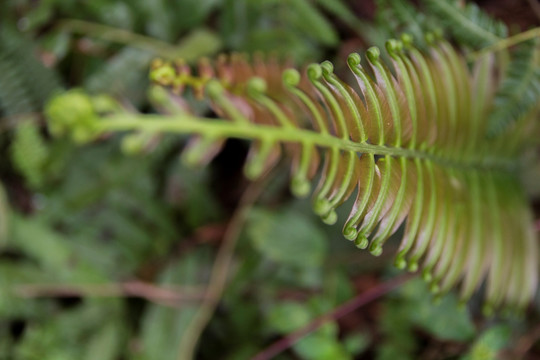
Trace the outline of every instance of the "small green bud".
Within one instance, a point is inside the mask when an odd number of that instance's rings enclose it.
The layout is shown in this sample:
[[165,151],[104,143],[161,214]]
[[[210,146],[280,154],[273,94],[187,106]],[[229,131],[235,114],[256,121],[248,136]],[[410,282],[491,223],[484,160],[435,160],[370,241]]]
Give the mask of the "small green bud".
[[291,184],[291,192],[296,196],[300,198],[306,197],[309,193],[311,189],[311,187],[310,182],[303,178],[301,178],[296,177],[292,179]]
[[356,246],[361,249],[365,249],[367,248],[369,244],[369,240],[368,239],[364,234],[360,233],[359,233],[356,238],[355,241]]
[[266,81],[262,78],[258,77],[253,77],[248,81],[247,88],[248,93],[252,95],[253,96],[255,96],[259,94],[264,94],[267,90],[267,85]]
[[411,272],[416,272],[418,269],[418,265],[417,260],[411,260],[411,261],[408,266],[408,271]]
[[380,49],[377,47],[371,47],[367,50],[366,54],[367,58],[373,63],[378,62],[380,57]]
[[345,238],[352,241],[356,239],[358,234],[358,232],[354,226],[346,225],[343,231],[343,234]]
[[160,86],[155,85],[150,87],[148,91],[148,96],[151,101],[156,104],[161,104],[159,105],[166,104],[170,99],[169,94],[167,90]]
[[213,79],[208,82],[206,86],[206,91],[209,97],[213,98],[217,98],[223,94],[225,90],[222,84],[217,80]]
[[316,200],[313,206],[314,211],[317,215],[321,216],[325,215],[329,212],[331,211],[331,207],[330,202],[326,199],[320,199]]
[[141,153],[144,149],[146,145],[147,141],[147,137],[140,133],[130,134],[125,136],[122,140],[121,145],[121,149],[124,153],[128,155],[132,155]]
[[376,243],[372,243],[369,250],[372,255],[375,256],[379,256],[383,253],[383,249],[381,245]]
[[161,85],[166,86],[171,85],[176,77],[176,73],[174,67],[169,63],[163,63],[151,70],[149,76],[151,81],[155,82]]
[[249,161],[245,164],[244,169],[244,173],[247,178],[252,181],[255,180],[260,177],[264,169],[264,164],[260,161]]
[[308,76],[311,81],[315,81],[321,78],[322,74],[322,69],[320,65],[318,64],[310,64],[307,69],[307,72]]
[[422,272],[422,277],[424,281],[429,282],[432,280],[432,275],[430,270],[428,269],[424,269]]
[[402,270],[406,268],[407,264],[406,260],[401,256],[398,255],[395,260],[394,263],[395,267]]
[[333,64],[329,61],[325,61],[321,63],[321,67],[323,71],[324,74],[330,74],[334,72],[334,68]]
[[295,69],[288,69],[283,72],[282,79],[283,83],[287,86],[296,86],[300,83],[301,77],[299,72]]
[[413,38],[410,34],[406,33],[403,33],[401,36],[401,40],[405,48],[409,48],[412,47],[414,39]]
[[337,219],[337,213],[333,210],[322,216],[322,220],[325,224],[330,225],[332,225],[336,223]]
[[351,68],[360,65],[361,61],[361,56],[357,53],[352,53],[348,55],[348,59],[347,60],[348,64]]

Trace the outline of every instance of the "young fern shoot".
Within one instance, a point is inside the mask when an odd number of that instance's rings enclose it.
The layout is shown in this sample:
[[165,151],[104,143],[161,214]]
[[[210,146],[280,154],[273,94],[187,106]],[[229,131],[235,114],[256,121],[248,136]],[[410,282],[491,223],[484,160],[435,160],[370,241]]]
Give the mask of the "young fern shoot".
[[[78,140],[91,140],[103,133],[136,130],[125,139],[130,142],[164,132],[193,135],[183,157],[190,163],[209,162],[228,138],[241,138],[252,142],[245,168],[247,178],[254,179],[271,169],[284,149],[291,159],[291,191],[297,196],[306,196],[312,192],[314,211],[328,224],[337,222],[336,208],[353,196],[354,202],[343,230],[345,238],[379,256],[388,238],[403,226],[404,234],[395,262],[396,266],[414,271],[420,270],[434,293],[443,294],[460,283],[461,299],[466,302],[484,281],[486,310],[503,307],[524,308],[535,294],[538,280],[538,244],[532,225],[532,216],[517,175],[523,140],[529,136],[534,123],[534,114],[528,114],[509,125],[503,135],[487,137],[489,115],[494,99],[494,90],[500,81],[492,76],[497,65],[492,55],[481,57],[469,68],[463,56],[439,36],[428,35],[429,49],[424,53],[415,48],[406,34],[401,40],[388,40],[389,65],[382,62],[378,48],[369,48],[364,62],[359,54],[351,54],[347,62],[356,83],[348,84],[336,76],[331,63],[313,64],[301,72],[287,65],[255,56],[251,62],[241,55],[219,58],[213,65],[207,60],[200,60],[197,76],[182,62],[172,63],[156,62],[150,75],[154,82],[179,94],[190,87],[196,96],[207,101],[219,119],[201,118],[176,108],[166,101],[168,94],[161,88],[153,89],[170,115],[141,115],[114,111],[100,118],[93,112],[91,99],[80,93],[63,94],[52,101],[47,110],[52,133],[71,132]],[[319,180],[313,192],[311,188],[317,173]],[[66,103],[74,110],[66,113]]]

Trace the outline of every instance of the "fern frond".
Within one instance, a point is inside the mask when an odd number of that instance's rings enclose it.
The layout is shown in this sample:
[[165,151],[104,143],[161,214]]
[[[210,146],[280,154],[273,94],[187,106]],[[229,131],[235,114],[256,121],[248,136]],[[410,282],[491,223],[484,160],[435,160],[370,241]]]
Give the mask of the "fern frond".
[[13,71],[12,62],[4,56],[0,56],[0,72],[2,75],[0,81],[0,110],[7,116],[35,110],[35,107],[32,103],[31,97],[26,92],[25,87],[17,73]]
[[488,130],[488,136],[500,135],[511,123],[520,119],[524,116],[531,112],[532,109],[538,106],[538,100],[540,97],[540,65],[538,41],[530,41],[523,44],[518,48],[513,55],[513,59],[506,70],[505,76],[496,94],[494,102],[494,107],[490,115],[490,120]]
[[435,15],[443,26],[462,44],[471,46],[473,48],[479,48],[490,45],[507,36],[508,31],[506,25],[499,21],[492,19],[475,4],[470,2],[464,5],[462,1],[458,0],[422,0],[430,14]]
[[13,30],[9,30],[7,27],[0,31],[0,112],[8,116],[16,114],[32,112],[40,109],[44,103],[54,92],[60,88],[60,84],[57,75],[50,69],[48,69],[35,58],[33,45],[27,40]]
[[404,33],[410,34],[417,42],[416,47],[424,48],[425,43],[423,41],[425,32],[434,26],[428,26],[429,20],[427,16],[416,9],[414,5],[407,1],[401,0],[377,0],[376,4],[378,9],[377,16],[378,28],[389,29],[390,37],[394,37]]
[[[386,43],[392,69],[381,61],[379,48],[368,49],[366,64],[357,53],[349,56],[348,65],[356,80],[356,85],[347,84],[337,77],[330,62],[311,65],[302,73],[288,66],[256,58],[251,62],[240,56],[219,59],[213,67],[208,60],[202,60],[197,77],[184,64],[157,63],[151,75],[153,80],[178,92],[191,88],[206,100],[220,119],[204,119],[167,104],[167,94],[160,88],[155,89],[154,99],[161,98],[173,116],[119,114],[106,118],[98,118],[86,107],[68,113],[62,107],[67,104],[74,110],[69,93],[52,101],[47,111],[51,127],[65,131],[85,131],[94,137],[104,132],[134,130],[150,133],[169,132],[195,135],[183,156],[191,163],[206,162],[214,156],[226,138],[250,139],[253,143],[244,169],[248,178],[256,178],[269,170],[283,149],[292,157],[291,190],[296,196],[307,196],[317,172],[320,180],[313,191],[313,210],[328,224],[337,220],[336,208],[353,196],[354,202],[343,231],[344,236],[379,256],[387,239],[403,225],[404,234],[395,264],[415,272],[419,267],[435,293],[442,294],[461,282],[461,295],[464,302],[485,281],[487,307],[524,307],[536,292],[538,246],[532,226],[531,215],[516,174],[516,160],[521,152],[521,142],[527,134],[529,122],[516,122],[503,137],[485,138],[495,83],[492,75],[495,65],[492,57],[483,57],[469,70],[464,58],[442,39],[432,43],[427,53],[422,53],[411,45],[409,36],[403,42],[392,40]],[[282,81],[275,75],[283,72]]]
[[[126,47],[118,52],[109,62],[93,74],[86,79],[85,88],[94,93],[99,93],[106,92],[117,96],[121,95],[139,101],[144,99],[143,95],[136,96],[136,89],[141,87],[147,86],[147,80],[141,73],[150,63],[153,56],[151,53],[135,48]],[[132,69],[133,71],[126,74],[122,69]]]

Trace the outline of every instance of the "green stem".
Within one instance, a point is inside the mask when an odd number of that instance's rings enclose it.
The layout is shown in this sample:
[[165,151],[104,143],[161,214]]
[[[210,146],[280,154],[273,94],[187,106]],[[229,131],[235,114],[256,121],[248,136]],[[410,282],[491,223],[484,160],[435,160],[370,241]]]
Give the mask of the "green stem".
[[103,132],[136,130],[152,132],[165,132],[183,134],[199,134],[219,138],[236,138],[249,140],[264,139],[275,142],[296,143],[301,143],[305,145],[314,145],[325,148],[338,148],[343,151],[354,151],[358,153],[367,153],[381,156],[388,155],[399,157],[424,159],[438,163],[446,167],[465,169],[489,169],[511,171],[515,169],[516,165],[513,159],[502,158],[498,153],[490,157],[486,156],[470,157],[461,161],[457,161],[414,149],[371,144],[366,142],[360,143],[347,139],[338,137],[331,134],[323,134],[310,130],[298,128],[284,129],[280,127],[258,124],[238,124],[222,119],[209,119],[186,115],[165,116],[161,115],[143,115],[121,114],[109,117],[106,121],[99,122],[96,126],[96,130]]
[[499,37],[488,31],[484,29],[473,21],[466,17],[466,16],[463,12],[459,10],[448,1],[443,1],[437,0],[432,2],[449,18],[453,19],[453,22],[459,23],[462,28],[467,29],[469,33],[474,34],[488,42],[495,42],[499,40]]
[[160,40],[135,33],[115,27],[80,20],[70,19],[61,21],[59,25],[61,29],[76,33],[93,36],[107,41],[130,45],[159,54],[169,54],[178,50],[176,47]]
[[518,34],[514,36],[502,39],[491,45],[483,48],[479,51],[473,52],[467,55],[468,59],[473,61],[487,54],[501,51],[515,45],[528,40],[540,37],[540,27],[537,27]]
[[130,46],[148,51],[158,56],[168,59],[173,59],[182,58],[189,62],[196,60],[202,56],[214,52],[214,44],[203,51],[195,52],[190,49],[186,49],[186,40],[178,45],[173,45],[161,40],[155,38],[134,33],[130,31],[109,26],[75,19],[61,20],[58,27],[63,30],[71,32],[94,37],[111,42]]

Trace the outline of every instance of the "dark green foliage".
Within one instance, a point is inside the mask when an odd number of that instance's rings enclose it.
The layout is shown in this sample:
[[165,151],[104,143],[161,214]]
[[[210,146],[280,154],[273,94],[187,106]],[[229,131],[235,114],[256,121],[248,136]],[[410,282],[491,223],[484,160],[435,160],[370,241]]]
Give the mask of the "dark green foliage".
[[220,30],[227,47],[239,51],[272,53],[281,57],[289,57],[299,62],[309,61],[312,56],[320,54],[322,47],[334,47],[339,43],[336,32],[312,1],[306,0],[277,1],[269,0],[224,0],[220,26]]
[[[289,211],[276,214],[262,210],[252,211],[246,230],[253,242],[253,246],[260,252],[274,261],[285,264],[294,265],[298,267],[320,267],[322,264],[327,245],[323,236],[314,226],[313,222],[294,211]],[[302,252],[302,257],[297,256]],[[294,229],[293,233],[290,229]]]
[[[319,298],[313,298],[305,302],[284,301],[273,304],[266,315],[269,328],[273,332],[284,335],[299,329],[307,325],[318,315],[330,309],[328,302],[324,301]],[[351,354],[346,351],[343,344],[338,340],[338,328],[336,322],[331,322],[326,324],[316,331],[310,334],[298,342],[294,347],[294,351],[300,355],[302,359],[311,360],[336,359],[352,359]]]
[[[146,310],[141,320],[141,347],[142,351],[138,351],[137,358],[144,359],[150,359],[177,360],[178,345],[198,307],[197,301],[188,301],[179,308],[168,307],[158,304],[151,304]],[[165,267],[156,282],[160,286],[203,288],[208,280],[208,270],[211,265],[211,258],[209,253],[201,249],[193,251],[189,255],[179,258]]]
[[377,353],[377,359],[381,360],[400,359],[416,359],[415,352],[427,350],[418,342],[418,333],[423,332],[435,334],[440,343],[437,345],[439,358],[446,358],[451,357],[452,347],[445,348],[444,343],[448,344],[473,340],[476,332],[475,327],[470,316],[464,309],[457,306],[457,298],[451,294],[440,301],[434,302],[429,297],[429,290],[420,280],[414,280],[402,287],[399,292],[388,299],[384,304],[380,326],[380,330],[382,334],[381,344]]
[[480,360],[495,359],[499,358],[498,354],[500,354],[503,349],[507,347],[512,339],[512,328],[506,325],[496,325],[486,330],[480,335],[466,355],[461,358],[461,360]]

